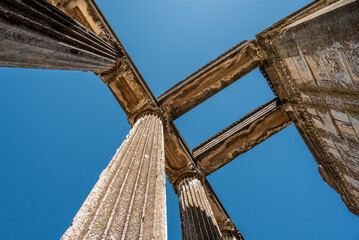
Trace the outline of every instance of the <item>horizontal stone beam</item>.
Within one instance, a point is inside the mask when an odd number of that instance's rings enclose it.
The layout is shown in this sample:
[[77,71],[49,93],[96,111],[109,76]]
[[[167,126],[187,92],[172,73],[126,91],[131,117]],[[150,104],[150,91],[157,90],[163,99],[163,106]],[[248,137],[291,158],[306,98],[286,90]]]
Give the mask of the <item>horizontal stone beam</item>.
[[244,240],[244,238],[236,226],[232,221],[229,215],[209,183],[207,179],[205,179],[203,184],[205,193],[206,195],[213,212],[218,225],[222,235],[229,235],[235,237],[235,239],[240,240]]
[[163,110],[167,113],[171,120],[174,120],[181,116],[209,98],[256,68],[261,64],[261,60],[259,56],[256,41],[252,40],[253,41],[244,41],[223,54],[216,59],[201,68],[182,81],[178,83],[158,98],[158,100]]
[[193,155],[197,164],[205,175],[209,175],[234,159],[241,154],[251,149],[283,129],[292,123],[292,120],[282,108],[279,99],[276,98],[254,110],[233,124],[218,133],[193,149]]
[[7,67],[35,68],[46,69],[57,69],[101,72],[110,69],[115,66],[118,56],[117,50],[102,39],[62,12],[50,4],[45,1],[25,0],[1,0],[0,5],[0,67]]

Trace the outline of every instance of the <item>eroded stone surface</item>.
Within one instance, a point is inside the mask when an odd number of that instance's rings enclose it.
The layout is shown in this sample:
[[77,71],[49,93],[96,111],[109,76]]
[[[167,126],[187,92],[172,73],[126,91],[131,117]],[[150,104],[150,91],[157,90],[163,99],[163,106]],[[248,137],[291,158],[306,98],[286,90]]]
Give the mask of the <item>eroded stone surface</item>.
[[260,54],[255,40],[250,41],[244,41],[201,68],[182,81],[181,81],[158,98],[158,100],[162,108],[168,115],[171,120],[175,120],[176,119],[225,88],[248,73],[257,68],[261,62]]
[[193,153],[195,160],[202,172],[207,176],[233,160],[240,155],[251,149],[291,124],[292,121],[288,114],[283,110],[279,99],[274,99],[248,114],[230,126],[221,131],[193,149]]
[[359,215],[358,181],[359,177],[359,141],[357,128],[359,116],[359,1],[351,0],[343,0],[339,1],[317,1],[300,12],[285,19],[257,36],[259,40],[269,57],[265,64],[267,70],[282,101],[286,102],[286,108],[293,112],[297,127],[313,154],[319,165],[319,171],[325,181],[340,194],[350,211]]
[[75,217],[71,226],[62,237],[63,240],[68,239],[74,240],[85,239],[121,239],[125,240],[130,239],[167,239],[165,180],[163,128],[161,120],[157,117],[153,115],[147,115],[138,120],[108,166],[101,174],[98,181]]
[[194,177],[185,177],[180,180],[177,185],[177,192],[179,199],[182,233],[182,240],[217,240],[222,239],[221,234],[212,210],[210,206],[206,196],[201,182],[198,178]]
[[[216,196],[198,180],[190,176],[203,174],[195,163],[188,147],[172,121],[199,104],[263,63],[273,86],[283,103],[283,110],[293,113],[297,127],[319,164],[319,171],[325,181],[340,194],[351,211],[358,214],[359,184],[359,146],[358,141],[359,121],[358,16],[358,1],[350,0],[317,0],[297,13],[290,16],[257,36],[260,47],[255,41],[246,41],[236,46],[190,76],[160,97],[158,103],[137,69],[93,0],[47,0],[75,19],[88,29],[87,34],[91,31],[104,40],[117,55],[104,67],[96,61],[86,69],[81,65],[82,69],[98,72],[100,77],[108,86],[126,113],[129,121],[134,127],[131,133],[100,178],[93,190],[75,218],[73,226],[66,232],[63,239],[93,239],[110,236],[116,238],[165,238],[165,216],[163,204],[163,177],[153,180],[153,175],[151,156],[145,139],[152,138],[152,142],[159,141],[159,134],[153,133],[155,128],[149,122],[148,117],[140,118],[145,114],[156,112],[162,118],[165,129],[164,147],[166,154],[166,171],[172,184],[181,186],[178,190],[180,198],[182,220],[186,218],[186,239],[217,239],[221,231],[225,239],[242,239]],[[212,149],[205,162],[210,168],[201,167],[207,173],[215,170],[225,162],[261,142],[290,123],[288,116],[282,109],[257,119]],[[130,146],[129,139],[140,146],[137,152]],[[133,161],[123,155],[123,151],[132,151]],[[148,213],[150,202],[155,205],[153,214]],[[146,176],[157,184],[149,184],[144,180]],[[238,143],[250,143],[238,150]],[[121,181],[119,185],[112,184],[115,178]],[[143,169],[148,169],[147,175],[135,173],[143,173]],[[60,58],[56,64],[64,64]],[[226,156],[223,161],[218,159],[221,156]],[[9,2],[4,0],[0,7]],[[137,132],[145,137],[137,137]]]
[[16,1],[4,0],[0,2],[0,67],[14,67],[48,69],[75,70],[84,71],[104,71],[113,67],[116,63],[118,53],[115,48],[88,30],[80,24],[51,5],[43,1]]

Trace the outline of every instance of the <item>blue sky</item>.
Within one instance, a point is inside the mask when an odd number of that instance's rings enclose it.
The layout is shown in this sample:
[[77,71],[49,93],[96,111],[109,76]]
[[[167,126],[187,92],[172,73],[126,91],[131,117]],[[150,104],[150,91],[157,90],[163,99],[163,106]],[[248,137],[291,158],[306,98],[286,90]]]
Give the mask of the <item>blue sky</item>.
[[[0,70],[0,160],[2,170],[0,176],[0,239],[59,239],[71,223],[72,219],[130,129],[124,113],[109,90],[93,73],[42,70],[4,69]],[[292,125],[265,142],[239,157],[207,178],[233,220],[247,240],[273,239],[278,240],[359,240],[359,218],[349,212],[337,193],[322,180],[317,170],[317,165],[294,126]],[[107,0],[97,2],[155,95],[159,95],[197,69],[241,41],[253,38],[258,33],[311,1],[305,0],[253,0],[249,1],[239,0],[199,0],[195,1],[153,0],[123,1]],[[258,106],[265,103],[274,97],[257,69],[174,122],[192,148]],[[177,196],[173,193],[172,187],[167,185],[168,211],[168,232],[170,240],[181,239]]]

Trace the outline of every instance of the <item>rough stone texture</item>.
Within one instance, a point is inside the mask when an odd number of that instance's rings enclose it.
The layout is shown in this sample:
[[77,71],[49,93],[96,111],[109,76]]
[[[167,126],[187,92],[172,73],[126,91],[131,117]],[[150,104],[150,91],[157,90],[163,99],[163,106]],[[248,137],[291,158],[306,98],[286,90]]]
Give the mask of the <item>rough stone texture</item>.
[[[74,69],[86,71],[95,71],[108,86],[126,113],[130,124],[136,126],[135,122],[146,114],[156,114],[161,117],[164,127],[164,147],[166,155],[166,171],[169,181],[175,186],[191,176],[203,176],[216,170],[242,153],[250,149],[290,124],[293,115],[297,127],[319,164],[319,171],[325,180],[340,193],[351,211],[358,214],[359,181],[358,152],[359,113],[358,84],[358,1],[318,0],[289,16],[257,36],[257,40],[245,41],[234,47],[171,88],[157,100],[99,9],[94,0],[47,0],[52,4],[76,20],[75,22],[42,1],[28,0],[3,0],[0,4],[0,24],[18,26],[16,21],[9,21],[9,17],[30,19],[30,24],[23,23],[20,27],[24,32],[40,32],[79,50],[79,56],[72,57],[73,64],[68,63],[68,54],[75,54],[67,49],[50,48],[40,54],[36,54],[26,49],[35,61],[29,61],[21,55],[16,61],[29,63],[36,67],[37,61],[42,60],[39,66],[44,67],[44,58],[46,51],[61,51],[49,57],[47,68]],[[283,102],[282,106],[269,103],[255,110],[202,144],[194,153],[195,160],[186,143],[172,121],[198,105],[257,67],[262,64],[260,69],[274,92]],[[225,239],[243,239],[208,182],[204,180],[199,191],[194,191],[191,184],[182,191],[185,200],[193,203],[188,210],[193,214],[209,214],[210,218],[198,219],[202,224],[192,221],[185,224],[197,224],[199,232],[191,231],[184,234],[195,239],[196,234],[202,235],[213,233],[213,229],[206,224],[214,219],[213,226],[222,233]],[[116,204],[105,198],[116,193],[107,188],[105,195],[98,194],[98,188],[88,198],[99,204],[93,218],[87,227],[83,217],[89,217],[94,206],[89,203],[84,204],[75,220],[78,219],[77,230],[84,226],[86,236],[92,239],[101,229],[102,219],[108,212],[107,204]],[[148,201],[134,195],[129,196],[126,201],[118,200],[120,207],[115,212],[124,212],[117,218],[123,218],[125,223],[116,221],[115,225],[108,225],[106,234],[111,234],[113,227],[118,223],[128,230],[128,236],[122,235],[123,239],[137,235],[139,221],[136,201]],[[100,45],[97,51],[116,53],[108,64],[92,58],[94,54],[87,49],[84,56],[81,47],[92,47],[93,42]],[[148,230],[140,232],[145,239],[151,238],[153,231],[143,225]],[[144,191],[143,176],[141,173],[138,183],[138,192]],[[56,32],[59,23],[67,26],[66,34]],[[33,43],[27,39],[21,39],[22,43],[15,46],[15,50],[25,44]],[[44,8],[36,15],[30,10],[32,6]],[[76,42],[66,42],[68,37],[82,37]],[[158,218],[157,225],[165,223],[162,212]],[[113,161],[118,165],[119,160],[116,156]],[[143,165],[150,164],[145,157]],[[132,177],[133,171],[128,169],[128,174]],[[147,136],[142,124],[143,136]],[[55,46],[49,39],[49,46]],[[140,168],[138,162],[132,165]],[[35,28],[40,25],[47,29]],[[29,13],[37,18],[29,18]],[[110,181],[106,178],[98,182]],[[150,189],[156,185],[146,185]],[[205,227],[209,232],[202,231]],[[155,211],[160,213],[160,207]]]
[[204,191],[201,181],[195,177],[188,176],[183,178],[178,182],[177,187],[177,192],[179,199],[180,213],[181,217],[182,237],[183,240],[215,240],[222,239],[217,223]]
[[181,116],[234,82],[259,66],[261,62],[256,41],[252,40],[253,41],[244,41],[237,45],[186,78],[178,83],[158,98],[158,100],[162,108],[168,115],[171,120],[174,120]]
[[98,181],[75,217],[71,226],[62,237],[63,240],[68,239],[78,240],[83,239],[167,239],[165,182],[163,129],[161,120],[157,116],[151,115],[145,115],[138,120],[108,166],[102,173]]
[[156,99],[152,96],[152,92],[148,91],[148,88],[137,74],[135,69],[131,67],[131,64],[127,57],[123,57],[118,60],[116,67],[106,72],[103,72],[99,74],[100,79],[105,82],[123,109],[126,113],[130,124],[134,124],[137,118],[141,116],[141,114],[147,113],[155,111],[156,107]]
[[116,45],[119,43],[117,37],[108,23],[102,14],[95,1],[91,0],[47,0],[47,1],[61,10],[70,16],[78,22],[97,35],[109,43]]
[[285,110],[293,112],[296,126],[303,137],[319,165],[319,171],[325,181],[339,193],[348,207],[354,214],[359,215],[359,124],[359,1],[351,0],[342,0],[340,1],[317,1],[276,24],[272,27],[257,35],[258,40],[268,55],[268,59],[264,64],[280,98],[285,103]]
[[[195,164],[190,150],[185,141],[174,124],[167,115],[159,106],[151,91],[146,84],[115,34],[97,6],[93,0],[48,0],[53,4],[88,28],[106,41],[119,48],[124,54],[118,61],[116,67],[108,71],[99,74],[100,78],[107,84],[126,113],[131,124],[143,113],[155,111],[163,117],[165,142],[166,172],[168,176],[168,180],[173,184],[184,175],[188,175],[199,174],[199,171]],[[230,218],[220,203],[222,211],[216,211],[215,218],[221,220],[227,220]],[[218,204],[220,202],[217,197],[215,202],[210,200],[210,205],[219,210]],[[231,221],[227,221],[227,229],[231,228],[239,232],[235,226]],[[209,198],[213,198],[214,192],[205,190]]]
[[199,170],[194,162],[190,149],[181,135],[178,130],[174,123],[168,120],[165,129],[165,139],[166,173],[168,176],[168,180],[172,185],[180,178],[184,175],[199,174]]
[[218,133],[193,149],[193,155],[198,166],[205,175],[208,175],[212,173],[233,160],[241,154],[249,150],[285,128],[292,123],[291,119],[282,108],[279,99],[276,98],[256,109],[228,127]]
[[[93,0],[47,0],[74,19],[68,17],[43,1],[27,0],[1,0],[0,5],[0,41],[0,66],[80,70],[96,72],[108,86],[126,113],[133,128],[128,138],[123,144],[76,216],[73,223],[62,239],[89,239],[104,238],[139,239],[166,238],[163,160],[163,148],[166,153],[166,171],[169,180],[176,188],[179,195],[184,239],[220,239],[220,231],[225,239],[243,239],[206,179],[201,183],[198,179],[188,176],[201,176],[211,173],[240,154],[248,150],[290,124],[293,115],[296,126],[319,164],[319,171],[325,181],[341,194],[344,201],[353,213],[359,215],[359,71],[358,64],[359,60],[358,45],[359,22],[358,1],[350,0],[317,0],[256,36],[258,40],[244,41],[197,71],[156,99],[112,29]],[[204,143],[195,153],[197,165],[187,145],[173,122],[177,118],[259,66],[264,65],[260,69],[274,92],[284,104],[269,110],[267,105],[251,113]],[[163,140],[162,122],[154,115],[141,117],[150,113],[155,113],[162,117],[165,135]],[[153,142],[158,148],[149,147]]]
[[79,22],[88,29],[118,50],[119,54],[116,62],[111,69],[107,69],[107,71],[98,71],[98,74],[101,80],[105,82],[127,115],[129,124],[133,125],[137,118],[139,118],[142,114],[152,112],[155,110],[158,105],[156,99],[133,62],[109,24],[101,12],[94,0],[47,0],[52,4]]
[[116,49],[72,19],[51,5],[44,1],[6,0],[1,0],[0,5],[0,66],[5,67],[39,68],[42,69],[58,69],[88,71],[103,71],[112,68],[116,63],[118,54]]

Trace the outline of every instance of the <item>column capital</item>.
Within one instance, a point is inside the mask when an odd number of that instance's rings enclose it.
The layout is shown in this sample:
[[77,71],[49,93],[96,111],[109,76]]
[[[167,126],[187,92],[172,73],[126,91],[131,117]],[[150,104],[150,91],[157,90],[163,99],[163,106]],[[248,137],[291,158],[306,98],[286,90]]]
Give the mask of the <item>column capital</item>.
[[194,164],[195,163],[188,162],[186,166],[175,172],[170,176],[168,176],[168,181],[173,185],[176,192],[177,192],[177,189],[180,184],[181,180],[185,178],[195,178],[203,182],[205,177],[201,172]]

